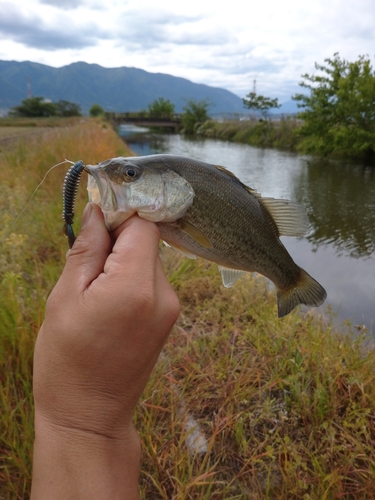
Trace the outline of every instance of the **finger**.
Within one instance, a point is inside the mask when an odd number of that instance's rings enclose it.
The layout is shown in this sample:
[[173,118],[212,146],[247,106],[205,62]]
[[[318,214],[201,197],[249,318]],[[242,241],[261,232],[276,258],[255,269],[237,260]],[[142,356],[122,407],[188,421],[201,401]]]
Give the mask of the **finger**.
[[164,319],[166,322],[170,322],[170,328],[175,323],[179,315],[180,311],[180,305],[178,297],[175,291],[172,286],[168,280],[166,275],[160,258],[159,257],[156,269],[156,278],[160,288],[159,298],[163,298],[168,304],[168,313],[164,315]]
[[121,272],[129,273],[129,268],[138,269],[142,269],[148,272],[150,267],[155,268],[155,261],[158,257],[158,251],[160,235],[159,230],[154,223],[143,219],[135,215],[130,218],[118,227],[113,234],[116,239],[110,258],[106,262],[104,272],[109,273],[113,269],[116,273]]
[[124,231],[130,228],[134,231],[143,231],[148,232],[153,231],[157,237],[158,241],[160,238],[160,233],[158,228],[155,223],[142,218],[136,214],[131,217],[125,221],[112,232],[112,235],[116,241]]
[[68,285],[73,290],[82,291],[99,275],[103,272],[105,262],[111,250],[111,239],[105,225],[103,216],[99,207],[92,203],[88,203],[84,211],[82,219],[82,228],[71,250],[68,252],[66,264],[60,279]]

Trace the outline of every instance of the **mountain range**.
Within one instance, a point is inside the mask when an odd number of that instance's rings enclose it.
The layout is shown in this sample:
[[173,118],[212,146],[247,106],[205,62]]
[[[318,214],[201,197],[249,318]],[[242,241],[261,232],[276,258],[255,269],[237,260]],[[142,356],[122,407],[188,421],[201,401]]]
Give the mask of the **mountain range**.
[[[225,89],[194,83],[186,79],[160,73],[151,73],[141,69],[128,67],[110,68],[105,68],[96,64],[91,64],[80,62],[57,68],[29,61],[21,62],[0,60],[0,115],[5,113],[11,108],[18,105],[29,95],[40,96],[53,102],[64,100],[77,104],[81,107],[83,114],[88,114],[89,110],[94,103],[100,104],[105,110],[119,112],[144,110],[156,99],[162,97],[171,101],[175,106],[175,112],[181,112],[187,100],[192,99],[198,101],[206,99],[212,104],[209,110],[210,115],[231,113],[244,114],[250,113],[243,105],[242,99],[233,93]],[[289,100],[278,109],[271,110],[269,114],[293,114],[298,112],[296,101]]]
[[107,111],[123,112],[144,110],[157,98],[162,97],[171,101],[175,106],[175,112],[181,112],[188,99],[193,99],[198,101],[206,99],[212,104],[209,110],[210,114],[229,113],[242,113],[246,112],[243,106],[242,99],[228,90],[195,83],[183,78],[160,73],[151,73],[140,69],[128,67],[110,68],[105,68],[96,64],[90,64],[83,62],[76,62],[60,68],[56,68],[32,62],[0,61],[0,108],[4,111],[18,105],[29,95],[40,96],[53,102],[64,100],[80,105],[83,114],[87,114],[92,105],[96,103],[100,105]]

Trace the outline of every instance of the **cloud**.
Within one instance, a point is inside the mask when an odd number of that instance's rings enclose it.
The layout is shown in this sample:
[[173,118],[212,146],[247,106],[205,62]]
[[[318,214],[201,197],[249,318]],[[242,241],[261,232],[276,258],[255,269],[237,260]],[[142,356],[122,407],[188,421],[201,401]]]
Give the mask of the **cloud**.
[[[70,18],[64,19],[61,15],[49,20],[48,24],[44,21],[43,17],[32,11],[18,8],[14,5],[5,3],[0,6],[0,33],[5,37],[19,43],[32,48],[36,48],[48,51],[53,51],[57,49],[81,49],[90,46],[97,45],[99,37],[105,38],[105,33],[101,33],[95,26],[85,27],[74,26]],[[63,25],[67,28],[62,29]]]
[[85,0],[62,0],[64,1],[58,0],[40,0],[40,3],[56,7],[60,9],[66,10],[75,9],[86,4]]
[[212,46],[233,43],[235,38],[225,26],[218,25],[214,23],[207,25],[207,20],[203,17],[195,14],[189,15],[176,13],[157,8],[143,9],[136,9],[132,8],[123,11],[112,30],[113,36],[122,40],[125,40],[135,46],[147,49],[157,44],[162,44],[166,45],[171,44],[175,45],[177,50],[181,45],[196,46]]
[[211,1],[191,0],[186,4],[169,0],[158,0],[156,8],[155,0],[42,0],[0,0],[0,58],[20,60],[27,59],[58,67],[80,60],[108,67],[134,66],[152,72],[166,73],[214,86],[227,88],[242,97],[249,92],[255,78],[260,93],[281,98],[299,91],[298,83],[303,73],[314,73],[314,62],[322,63],[336,52],[343,58],[353,61],[361,54],[369,54],[373,59],[375,41],[373,0],[356,0],[355,4],[344,0],[316,0],[302,4],[297,0],[251,2],[251,15],[246,15],[243,0],[231,0],[230,5]]
[[151,24],[160,26],[171,25],[178,26],[182,24],[198,22],[202,16],[181,14],[169,11],[162,8],[155,8],[151,7],[146,9],[143,7],[141,8],[133,8],[123,9],[123,13],[122,20],[127,20],[143,24]]
[[[105,4],[99,0],[37,0],[41,4],[47,5],[55,8],[61,10],[67,10],[65,11],[83,9],[104,11],[108,9]],[[126,5],[127,1],[123,0],[121,5]]]

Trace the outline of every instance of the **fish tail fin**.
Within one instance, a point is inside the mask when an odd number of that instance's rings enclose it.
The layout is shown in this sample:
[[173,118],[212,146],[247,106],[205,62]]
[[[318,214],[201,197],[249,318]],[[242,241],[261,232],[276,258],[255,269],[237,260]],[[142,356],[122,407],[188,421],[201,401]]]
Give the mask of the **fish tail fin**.
[[325,300],[327,295],[325,289],[305,271],[300,267],[300,277],[298,281],[294,286],[287,289],[277,289],[278,315],[280,318],[290,313],[297,305],[302,304],[309,306],[316,307],[320,306]]

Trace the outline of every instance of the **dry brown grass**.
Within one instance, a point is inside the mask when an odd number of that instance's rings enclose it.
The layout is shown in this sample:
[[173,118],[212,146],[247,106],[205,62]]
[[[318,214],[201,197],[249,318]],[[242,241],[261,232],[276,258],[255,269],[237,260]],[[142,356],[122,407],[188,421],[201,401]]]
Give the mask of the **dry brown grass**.
[[[142,478],[143,498],[168,499],[308,499],[375,498],[375,369],[375,357],[372,351],[363,352],[363,339],[343,336],[333,329],[326,319],[309,312],[302,315],[296,312],[281,320],[277,318],[275,293],[266,284],[263,278],[249,276],[229,290],[223,288],[216,267],[203,261],[186,261],[163,249],[165,263],[171,281],[179,294],[182,310],[179,322],[165,349],[164,354],[148,387],[137,416],[144,443],[144,460]],[[208,454],[190,456],[185,441],[188,433],[184,427],[186,412],[192,415],[203,430],[208,441]]]

